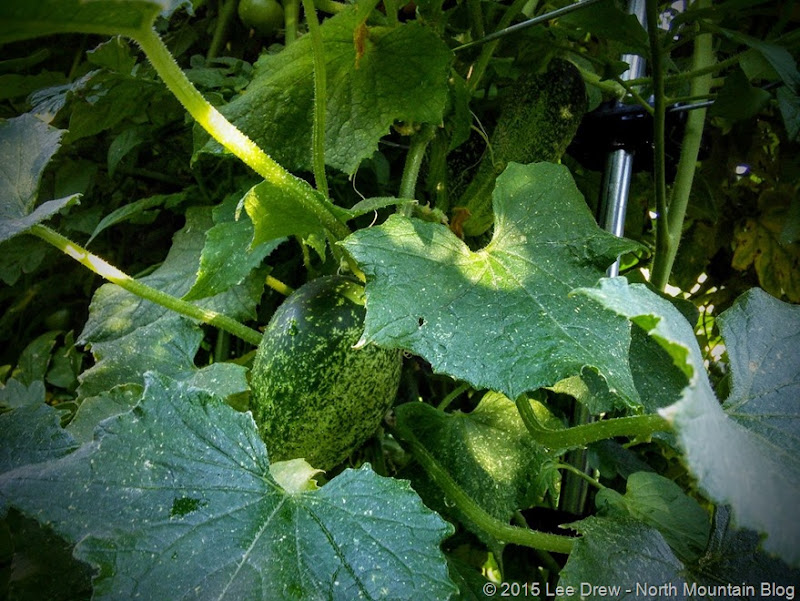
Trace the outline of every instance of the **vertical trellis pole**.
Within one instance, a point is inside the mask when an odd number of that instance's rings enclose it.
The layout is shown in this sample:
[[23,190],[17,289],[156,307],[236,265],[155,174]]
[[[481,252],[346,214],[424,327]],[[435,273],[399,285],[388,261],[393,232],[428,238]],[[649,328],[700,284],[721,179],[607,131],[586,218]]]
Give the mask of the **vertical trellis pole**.
[[[617,236],[623,235],[634,156],[631,150],[624,148],[618,148],[609,153],[606,162],[600,202],[598,220],[601,227]],[[560,501],[560,508],[564,511],[575,514],[582,514],[589,485],[585,480],[570,472],[566,472],[563,477]],[[620,59],[629,64],[629,69],[620,77],[626,81],[642,77],[645,73],[645,59],[639,55],[625,54]],[[588,457],[586,449],[579,449],[567,454],[566,461],[584,472],[588,470]],[[642,25],[646,27],[645,0],[630,0],[628,9],[630,14],[634,14]],[[585,406],[576,402],[574,408],[573,425],[590,422],[592,418]],[[607,274],[610,278],[619,274],[619,259],[607,269]]]

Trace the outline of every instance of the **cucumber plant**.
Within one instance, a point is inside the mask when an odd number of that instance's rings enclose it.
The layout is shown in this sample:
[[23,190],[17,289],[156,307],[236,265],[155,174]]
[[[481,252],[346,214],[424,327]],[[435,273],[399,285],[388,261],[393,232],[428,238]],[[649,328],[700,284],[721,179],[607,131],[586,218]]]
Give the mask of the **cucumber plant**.
[[[700,597],[793,598],[800,568],[797,390],[800,386],[798,258],[796,18],[789,5],[696,2],[684,9],[647,0],[647,28],[615,2],[398,3],[305,1],[285,1],[282,24],[258,20],[252,1],[9,0],[1,4],[0,237],[3,358],[0,362],[0,588],[8,598],[397,599]],[[594,214],[603,175],[569,148],[586,117],[605,103],[617,103],[647,126],[654,153],[649,167],[632,178],[625,239],[599,229]],[[569,516],[558,510],[565,472],[588,482],[589,496]],[[621,53],[645,56],[650,74],[623,81]],[[567,460],[574,449],[587,449],[589,470]],[[241,22],[261,35],[240,37],[233,26],[237,5]],[[666,114],[688,112],[683,128],[669,130]],[[569,426],[576,403],[593,419]],[[619,258],[622,276],[603,277]]]

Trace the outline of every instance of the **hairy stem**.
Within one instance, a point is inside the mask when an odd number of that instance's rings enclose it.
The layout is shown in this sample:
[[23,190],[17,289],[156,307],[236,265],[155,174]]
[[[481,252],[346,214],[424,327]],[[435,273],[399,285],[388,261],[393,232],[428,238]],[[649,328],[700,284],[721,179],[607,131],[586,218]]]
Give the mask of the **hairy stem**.
[[441,402],[437,405],[438,410],[444,412],[451,403],[462,394],[470,389],[470,385],[465,383],[461,383],[452,391],[443,398]]
[[285,33],[284,40],[286,47],[293,43],[297,39],[298,35],[299,12],[300,6],[300,0],[284,0],[284,21]]
[[[471,92],[476,90],[483,76],[491,58],[499,45],[500,39],[487,43],[481,50],[480,55],[471,68],[468,78],[468,87]],[[515,17],[519,14],[526,4],[528,0],[515,0],[510,7],[506,10],[497,27],[498,31],[507,28]],[[536,7],[538,0],[532,6],[533,11]]]
[[319,219],[320,223],[331,233],[335,240],[341,240],[350,234],[350,229],[330,211],[319,196],[307,183],[288,172],[231,123],[199,93],[179,67],[163,42],[154,30],[138,31],[134,38],[145,53],[159,75],[169,89],[192,116],[211,136],[260,175],[267,181],[291,194],[296,201]]
[[237,9],[239,0],[220,0],[220,6],[214,33],[205,58],[208,60],[218,57],[220,51],[226,42],[228,29]]
[[312,139],[312,164],[317,190],[327,197],[329,193],[325,169],[325,129],[327,100],[326,83],[326,71],[325,58],[322,35],[313,0],[302,0],[311,38],[313,59],[314,91],[314,105]]
[[265,282],[268,287],[282,295],[287,296],[291,295],[294,291],[294,289],[283,282],[272,276],[268,275]]
[[[653,121],[654,165],[653,170],[656,207],[656,227],[654,269],[660,260],[671,252],[672,243],[668,226],[668,212],[666,186],[665,161],[665,126],[666,104],[664,81],[663,57],[660,39],[658,0],[647,0],[646,4],[647,18],[647,27],[650,46],[650,63],[652,76],[654,101]],[[660,290],[667,284],[659,285],[652,281]]]
[[[667,221],[670,243],[666,252],[657,254],[655,258],[652,279],[653,285],[660,289],[664,289],[668,281],[676,257],[697,165],[697,161],[706,117],[706,108],[699,108],[689,112],[687,119],[676,176],[672,190]],[[714,59],[712,44],[712,37],[710,33],[701,33],[695,40],[692,69],[698,71],[713,65]],[[692,80],[690,87],[690,95],[701,97],[709,94],[713,77],[709,72]],[[710,0],[699,0],[697,5],[700,10],[710,5]]]
[[339,2],[335,0],[315,0],[314,4],[317,9],[323,12],[330,14],[337,14],[345,9],[349,6],[343,2]]
[[211,310],[207,310],[151,287],[135,279],[48,227],[38,224],[32,227],[28,232],[49,243],[108,281],[139,297],[191,318],[216,327],[256,346],[260,344],[263,335],[256,330],[252,329],[229,317]]
[[671,430],[671,425],[661,416],[653,414],[626,417],[596,421],[560,430],[555,430],[542,426],[538,420],[528,399],[524,394],[517,399],[516,404],[523,422],[531,435],[537,442],[548,448],[555,449],[568,449],[584,447],[591,443],[620,436],[645,438],[658,431],[666,431]]
[[442,490],[447,498],[454,503],[462,513],[484,531],[501,541],[546,551],[566,554],[570,553],[576,539],[572,537],[547,533],[510,525],[499,520],[489,514],[472,499],[455,481],[409,430],[403,428],[397,434],[411,449],[414,456],[431,478]]
[[[409,150],[407,154],[401,181],[399,192],[399,198],[415,199],[416,185],[424,156],[428,145],[435,134],[435,129],[433,125],[425,124],[413,136]],[[398,212],[406,215],[410,215],[412,207],[409,203],[398,206]]]

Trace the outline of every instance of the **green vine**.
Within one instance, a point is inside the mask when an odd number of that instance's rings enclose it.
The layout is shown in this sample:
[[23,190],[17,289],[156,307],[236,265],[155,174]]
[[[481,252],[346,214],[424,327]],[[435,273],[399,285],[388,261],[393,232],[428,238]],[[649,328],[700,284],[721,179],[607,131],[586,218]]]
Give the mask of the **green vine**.
[[540,550],[565,554],[570,553],[576,538],[568,536],[552,534],[507,524],[490,515],[467,494],[409,430],[401,427],[395,430],[399,438],[409,446],[415,458],[432,479],[442,490],[449,501],[453,502],[458,509],[482,530],[501,541]]
[[[662,234],[660,227],[656,235],[666,237],[666,243],[657,247],[653,265],[652,284],[662,290],[667,286],[677,253],[697,164],[698,156],[705,122],[706,108],[699,108],[689,112],[688,116],[676,175],[668,208],[664,206],[665,212],[662,216],[660,208],[658,222],[664,221],[666,233]],[[692,71],[704,73],[691,80],[689,95],[693,97],[706,97],[710,91],[712,80],[712,72],[708,69],[713,66],[714,60],[711,33],[702,33],[696,37],[693,54]],[[698,0],[697,7],[701,9],[710,7],[710,0]]]
[[252,329],[229,317],[214,311],[202,308],[149,286],[133,278],[89,251],[46,226],[39,224],[30,227],[29,233],[49,243],[106,280],[141,298],[148,300],[180,314],[216,327],[256,346],[261,342],[262,334],[256,330]]
[[[677,255],[693,181],[705,123],[706,108],[698,108],[690,112],[686,122],[678,168],[668,207],[666,200],[666,188],[663,192],[663,200],[657,187],[658,217],[656,235],[656,252],[653,262],[652,284],[662,291],[669,281],[669,277]],[[702,98],[708,96],[711,89],[712,76],[709,68],[713,66],[714,58],[711,33],[703,33],[695,37],[691,71],[704,73],[692,79],[688,96]],[[659,73],[653,66],[653,77],[656,99],[662,98],[661,112],[665,110],[663,104],[663,77],[659,83],[655,76]],[[710,0],[698,0],[697,9],[710,7]],[[661,135],[661,170],[663,178],[663,129]],[[654,0],[648,0],[648,10],[656,10],[650,6],[656,4]],[[656,117],[659,118],[659,105],[656,103]],[[659,166],[659,156],[656,156],[656,165]],[[656,148],[660,140],[656,137]]]
[[270,157],[249,138],[226,119],[218,110],[205,100],[179,67],[163,42],[154,30],[149,29],[138,33],[133,37],[145,53],[159,75],[169,89],[192,116],[211,136],[260,175],[267,181],[291,194],[296,201],[319,219],[320,223],[331,233],[335,240],[341,240],[351,233],[348,227],[339,220],[307,183],[291,174]]
[[312,138],[312,159],[313,169],[317,190],[327,197],[329,193],[325,167],[325,128],[327,99],[325,58],[322,35],[313,0],[302,0],[311,38],[313,61],[314,87],[314,104]]
[[[399,198],[405,198],[412,199],[416,197],[416,185],[422,163],[428,145],[435,135],[435,127],[429,124],[424,124],[420,128],[413,136],[409,150],[407,154],[399,190]],[[411,214],[412,205],[406,203],[398,207],[398,212],[408,216]]]
[[584,447],[591,443],[620,436],[625,436],[646,439],[655,432],[662,431],[669,431],[672,427],[668,421],[658,415],[652,414],[632,416],[596,421],[568,428],[556,430],[545,427],[538,420],[527,396],[521,395],[515,402],[524,424],[533,438],[541,445],[551,449],[565,450]]

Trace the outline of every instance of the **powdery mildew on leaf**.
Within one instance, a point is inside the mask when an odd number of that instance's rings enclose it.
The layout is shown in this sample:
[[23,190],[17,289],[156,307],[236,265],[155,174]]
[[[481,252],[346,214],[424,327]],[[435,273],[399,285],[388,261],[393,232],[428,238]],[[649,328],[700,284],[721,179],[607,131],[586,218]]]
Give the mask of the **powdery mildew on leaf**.
[[628,364],[631,325],[597,304],[568,295],[576,287],[595,284],[618,255],[638,248],[635,243],[606,234],[596,224],[566,168],[546,162],[524,166],[512,163],[499,178],[494,194],[495,232],[486,248],[473,252],[445,226],[393,215],[381,226],[358,231],[343,243],[367,274],[367,312],[364,339],[382,346],[405,348],[427,359],[437,371],[516,398],[520,393],[548,386],[588,369],[597,371],[616,394],[620,405],[637,406],[638,398]]

